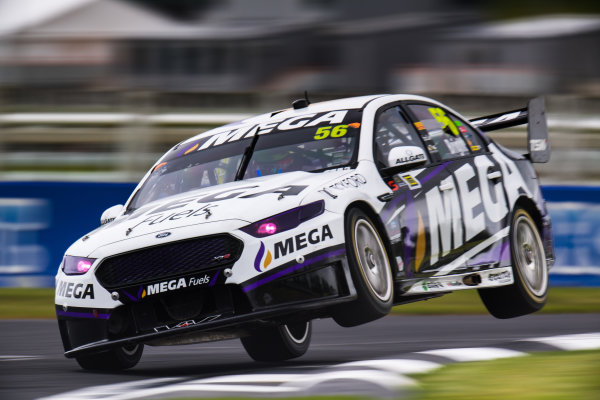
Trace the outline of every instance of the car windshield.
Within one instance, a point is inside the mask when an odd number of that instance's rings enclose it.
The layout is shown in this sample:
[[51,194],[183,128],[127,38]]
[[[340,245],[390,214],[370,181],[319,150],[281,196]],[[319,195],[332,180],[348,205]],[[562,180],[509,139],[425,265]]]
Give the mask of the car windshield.
[[163,157],[134,196],[128,207],[129,212],[158,199],[202,188],[228,183],[232,181],[295,171],[305,171],[312,172],[347,166],[352,162],[357,146],[362,114],[359,110],[337,110],[328,112],[300,115],[274,122],[258,124],[234,124],[215,129],[177,146]]

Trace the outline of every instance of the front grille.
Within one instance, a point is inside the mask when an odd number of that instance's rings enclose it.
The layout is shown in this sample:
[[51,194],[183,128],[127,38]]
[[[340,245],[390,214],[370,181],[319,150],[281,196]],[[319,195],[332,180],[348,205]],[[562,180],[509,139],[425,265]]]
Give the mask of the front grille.
[[130,286],[160,280],[165,280],[170,278],[205,270],[234,262],[238,259],[243,247],[241,241],[227,234],[216,235],[163,244],[113,256],[106,259],[100,264],[96,272],[97,278],[101,285],[108,289]]

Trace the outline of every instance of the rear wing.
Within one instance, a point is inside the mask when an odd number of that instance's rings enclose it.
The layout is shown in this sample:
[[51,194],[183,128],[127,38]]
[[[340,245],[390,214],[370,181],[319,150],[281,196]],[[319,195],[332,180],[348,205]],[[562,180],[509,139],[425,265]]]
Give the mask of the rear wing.
[[485,132],[493,131],[510,127],[526,124],[528,125],[528,151],[531,162],[538,163],[543,163],[548,162],[550,155],[550,146],[545,111],[545,106],[543,97],[537,97],[529,101],[527,108],[519,109],[482,117],[470,120],[473,125]]

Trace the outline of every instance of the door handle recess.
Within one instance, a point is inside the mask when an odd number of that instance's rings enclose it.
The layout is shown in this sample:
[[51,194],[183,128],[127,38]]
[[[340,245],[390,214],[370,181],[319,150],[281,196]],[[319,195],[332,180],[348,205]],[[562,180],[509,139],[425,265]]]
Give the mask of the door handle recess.
[[454,184],[452,183],[445,183],[439,186],[439,190],[442,191],[450,190],[454,189]]
[[487,174],[487,178],[490,180],[492,180],[500,178],[502,175],[500,171],[494,171]]

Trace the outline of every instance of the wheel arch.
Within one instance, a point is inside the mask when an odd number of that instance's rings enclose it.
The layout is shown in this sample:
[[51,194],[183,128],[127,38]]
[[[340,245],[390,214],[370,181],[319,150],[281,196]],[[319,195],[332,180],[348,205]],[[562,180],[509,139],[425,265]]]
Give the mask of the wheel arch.
[[391,270],[394,281],[397,276],[397,268],[393,267],[398,264],[397,263],[394,257],[391,244],[387,232],[383,223],[377,212],[373,209],[371,205],[364,201],[357,200],[349,204],[346,208],[344,214],[344,219],[345,221],[350,209],[357,208],[364,212],[373,222],[382,238],[388,257],[392,271]]
[[536,204],[531,198],[524,196],[520,196],[516,201],[511,212],[511,222],[512,220],[512,216],[518,208],[522,208],[531,216],[535,223],[539,233],[542,237],[543,242],[546,238],[543,237],[544,234],[542,214]]

